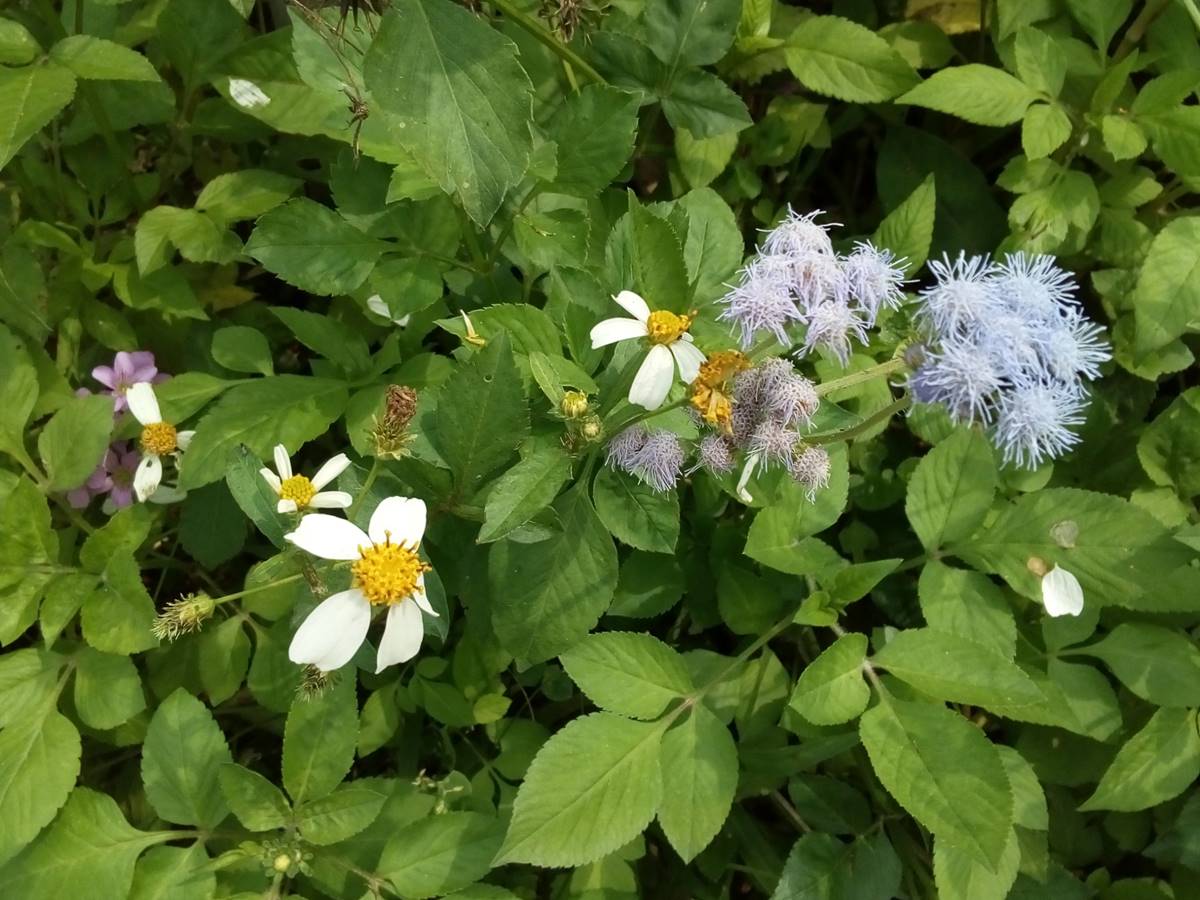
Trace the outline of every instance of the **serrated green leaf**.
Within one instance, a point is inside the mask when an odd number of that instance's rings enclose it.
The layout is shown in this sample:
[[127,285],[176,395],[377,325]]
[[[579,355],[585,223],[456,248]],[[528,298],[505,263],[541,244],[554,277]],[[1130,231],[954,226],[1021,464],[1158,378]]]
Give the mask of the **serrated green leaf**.
[[903,871],[900,860],[884,832],[880,832],[847,844],[830,835],[815,833],[805,834],[794,845],[787,858],[771,900],[889,900],[899,894]]
[[50,56],[53,60],[71,70],[78,78],[100,80],[161,81],[160,76],[147,58],[138,52],[109,40],[85,34],[75,34],[64,38],[51,47]]
[[192,824],[212,829],[230,812],[217,783],[222,764],[231,762],[231,756],[223,735],[211,713],[201,702],[180,687],[161,704],[150,721],[142,751],[141,771],[147,797],[157,813],[165,820],[179,824]]
[[370,353],[366,340],[346,324],[330,317],[307,311],[286,307],[269,307],[270,312],[283,322],[301,343],[352,375],[362,372],[370,363]]
[[154,604],[142,580],[140,567],[134,558],[128,553],[111,558],[100,574],[100,582],[92,593],[83,601],[81,620],[83,635],[91,646],[104,652],[127,655],[147,650],[157,644],[152,628],[156,612]]
[[1182,217],[1167,223],[1156,236],[1140,271],[1132,303],[1136,327],[1135,352],[1137,359],[1143,360],[1187,331],[1193,322],[1200,320],[1200,217]]
[[936,550],[947,544],[968,538],[982,523],[991,504],[997,487],[998,475],[992,448],[980,430],[963,427],[934,447],[915,467],[906,495],[905,513],[926,550]]
[[41,46],[24,25],[11,19],[0,19],[0,64],[20,66],[32,62],[42,50]]
[[197,651],[200,679],[210,703],[214,706],[232,697],[241,687],[246,676],[251,656],[251,643],[243,620],[237,616],[226,619],[218,625],[209,627],[198,640],[199,646]]
[[0,122],[4,123],[0,128],[0,170],[4,169],[29,138],[36,134],[70,103],[74,95],[76,84],[75,77],[70,70],[55,64],[35,64],[19,68],[0,67]]
[[961,635],[976,643],[989,647],[1007,658],[1014,656],[1017,636],[1016,624],[1010,607],[999,587],[985,576],[968,570],[952,568],[937,560],[930,560],[923,568],[917,585],[922,614],[930,627]]
[[[625,288],[641,294],[651,308],[685,312],[689,301],[687,272],[680,238],[670,223],[639,205],[635,205],[615,223],[607,241],[605,252],[608,281],[614,292]],[[616,316],[620,310],[610,303],[607,310]]]
[[300,179],[263,169],[247,169],[239,171],[222,173],[206,183],[194,202],[195,209],[206,212],[222,221],[236,221],[256,218],[285,202],[302,183]]
[[113,426],[113,399],[105,395],[92,395],[74,398],[57,412],[43,428],[38,440],[38,450],[46,469],[50,485],[53,489],[63,491],[79,487],[98,466],[107,449]]
[[81,720],[90,727],[101,730],[115,728],[146,708],[141,680],[135,665],[127,656],[103,653],[84,646],[74,657],[76,669],[74,692],[75,707]]
[[503,825],[494,817],[472,812],[450,812],[427,818],[408,826],[393,834],[384,846],[377,871],[390,881],[400,896],[417,900],[450,893],[466,886],[487,874],[503,839]]
[[[81,747],[79,734],[72,722],[53,708],[57,693],[52,691],[39,705],[17,720],[8,723],[0,733],[0,858],[8,859],[36,836],[68,799],[80,770]],[[20,868],[19,862],[0,869],[0,885],[4,884],[13,868]]]
[[1100,658],[1126,687],[1138,696],[1158,706],[1167,707],[1200,707],[1200,652],[1189,638],[1175,630],[1147,623],[1121,623],[1100,641],[1074,651]]
[[1035,103],[1026,110],[1022,124],[1022,146],[1028,159],[1035,160],[1045,158],[1065,143],[1072,133],[1072,125],[1069,115],[1057,104]]
[[388,798],[386,793],[364,786],[357,786],[353,783],[340,787],[328,796],[303,803],[295,810],[295,819],[303,839],[319,846],[334,844],[352,837],[367,828],[378,816]]
[[980,125],[1003,126],[1019,121],[1030,104],[1038,99],[1038,95],[1023,83],[1001,69],[979,64],[969,64],[943,69],[898,98],[896,102],[924,107],[952,115]]
[[663,738],[660,755],[662,773],[663,797],[657,815],[664,832],[673,847],[685,863],[689,863],[712,842],[728,817],[738,780],[738,757],[737,748],[727,727],[705,706],[698,704],[693,706],[685,719],[668,730]]
[[586,85],[577,93],[570,94],[547,123],[547,135],[558,144],[557,169],[553,179],[553,190],[584,196],[595,195],[618,175],[632,152],[637,124],[637,99],[629,94],[604,85]]
[[1038,28],[1026,26],[1017,30],[1013,51],[1018,75],[1026,85],[1053,98],[1060,94],[1067,69],[1067,59],[1062,49],[1050,34]]
[[233,762],[221,764],[218,771],[218,780],[221,793],[238,821],[251,831],[268,831],[283,827],[291,820],[291,808],[282,791],[266,778]]
[[209,900],[216,892],[216,874],[206,868],[210,861],[202,843],[197,842],[188,847],[159,846],[153,847],[138,859],[128,900]]
[[1091,797],[1080,806],[1080,811],[1107,810],[1130,812],[1149,808],[1176,796],[1193,784],[1200,775],[1200,736],[1197,732],[1197,712],[1191,709],[1170,708],[1158,710],[1144,727],[1123,745],[1104,774]]
[[663,732],[662,724],[630,721],[604,712],[573,719],[544,745],[534,759],[517,794],[507,835],[494,864],[522,862],[545,867],[579,866],[597,860],[629,842],[646,828],[661,804],[663,785],[659,761]]
[[606,467],[596,476],[592,490],[597,515],[611,533],[625,544],[648,552],[673,553],[679,536],[679,499],[674,491],[659,492],[628,474]]
[[1008,897],[1010,889],[1018,876],[1021,859],[1020,847],[1015,830],[1010,835],[1003,857],[995,871],[989,869],[967,854],[940,839],[934,840],[933,869],[939,900],[985,900]]
[[732,42],[741,12],[741,0],[664,0],[647,6],[642,18],[646,43],[652,51],[672,72],[682,67],[710,65],[719,61]]
[[501,476],[489,494],[484,510],[484,522],[476,542],[485,543],[501,539],[552,503],[570,476],[570,459],[559,446],[540,445]]
[[319,697],[309,698],[300,695],[293,700],[284,731],[282,767],[284,786],[295,804],[328,796],[346,776],[353,761],[358,735],[358,710],[355,695],[355,678],[352,670]]
[[922,267],[928,257],[935,224],[936,198],[934,175],[929,175],[907,198],[886,216],[873,236],[872,241],[877,246],[888,249],[903,259],[906,273],[912,274]]
[[789,706],[807,720],[818,725],[835,725],[850,721],[862,713],[866,708],[870,698],[870,691],[863,679],[862,670],[867,650],[867,637],[861,634],[848,633],[840,636],[803,670],[789,701]]
[[787,39],[785,46],[787,65],[795,76],[810,90],[846,101],[864,103],[886,101],[915,86],[920,79],[909,65],[885,40],[861,25],[837,16],[812,16],[804,21]]
[[617,714],[639,719],[654,719],[664,712],[670,703],[681,698],[694,688],[681,657],[672,649],[651,635],[619,632],[607,632],[588,636],[559,657],[563,667],[580,688],[597,706]]
[[887,698],[862,716],[859,732],[872,764],[884,787],[923,825],[937,837],[994,871],[1001,865],[1013,822],[1013,800],[1001,759],[995,747],[979,729],[962,716],[941,706]]

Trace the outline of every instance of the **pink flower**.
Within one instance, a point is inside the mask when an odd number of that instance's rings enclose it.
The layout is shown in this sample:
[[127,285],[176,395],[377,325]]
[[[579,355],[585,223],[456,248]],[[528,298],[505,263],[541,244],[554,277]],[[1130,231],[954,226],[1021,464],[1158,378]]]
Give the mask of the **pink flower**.
[[73,508],[81,509],[87,506],[94,497],[107,494],[114,508],[123,508],[131,505],[133,498],[133,477],[141,458],[140,453],[122,442],[111,445],[100,464],[83,485],[67,493],[67,500]]
[[92,376],[109,390],[115,401],[114,412],[119,413],[127,408],[125,394],[133,384],[145,382],[150,383],[158,383],[168,377],[159,373],[156,367],[153,353],[148,351],[117,352],[112,366],[98,366],[93,369]]

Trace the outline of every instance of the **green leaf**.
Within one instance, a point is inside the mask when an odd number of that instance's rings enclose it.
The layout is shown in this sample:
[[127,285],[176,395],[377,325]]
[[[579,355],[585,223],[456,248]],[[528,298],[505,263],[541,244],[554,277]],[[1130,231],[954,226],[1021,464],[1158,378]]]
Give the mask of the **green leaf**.
[[149,724],[142,750],[142,775],[147,797],[157,813],[165,820],[179,824],[191,824],[210,829],[221,822],[230,812],[217,783],[221,765],[232,761],[225,739],[211,713],[204,704],[182,688],[178,688],[157,709]]
[[103,730],[115,728],[146,708],[146,703],[139,674],[135,665],[127,656],[103,653],[84,646],[74,657],[76,668],[74,691],[75,707],[80,719],[91,728]]
[[688,185],[694,188],[709,186],[727,167],[738,144],[738,132],[728,131],[706,138],[696,138],[686,129],[678,129],[675,133],[675,151],[677,160]]
[[628,474],[605,466],[596,477],[592,489],[597,515],[611,533],[625,544],[648,552],[673,553],[679,537],[679,500],[675,491],[659,492]]
[[1143,130],[1134,122],[1128,118],[1118,115],[1105,115],[1102,120],[1102,134],[1105,146],[1116,160],[1132,159],[1141,155],[1147,147],[1147,139]]
[[864,714],[860,722],[860,735],[874,769],[884,786],[917,820],[941,840],[967,854],[994,871],[1001,863],[1013,821],[1013,799],[998,751],[974,724],[943,706],[902,701],[889,697]]
[[147,650],[158,643],[151,630],[156,614],[154,603],[143,582],[140,567],[133,557],[125,553],[111,558],[101,573],[100,584],[83,601],[81,623],[84,637],[91,646],[104,652],[127,655]]
[[670,86],[670,93],[662,98],[662,109],[673,128],[686,130],[694,137],[703,139],[738,131],[751,126],[752,120],[744,102],[724,81],[709,72],[699,69],[685,69],[674,78]]
[[1174,486],[1181,497],[1192,497],[1200,493],[1200,389],[1192,388],[1183,392],[1143,430],[1137,445],[1138,458],[1146,472],[1156,484]]
[[986,707],[994,705],[1017,706],[1039,703],[1042,693],[1025,673],[1005,656],[962,636],[931,628],[901,630],[875,655],[874,662],[928,695],[953,702]]
[[[478,335],[486,341],[502,332],[506,333],[514,351],[527,354],[540,351],[554,356],[561,351],[561,339],[553,322],[543,310],[528,304],[502,303],[471,311],[470,316]],[[461,316],[454,316],[447,319],[438,320],[436,325],[466,341],[467,327]]]
[[194,262],[229,263],[241,255],[242,243],[233,232],[229,231],[202,212],[170,206],[158,206],[148,211],[139,219],[135,234],[135,250],[139,272],[146,276],[171,262],[175,247],[185,259]]
[[215,362],[231,371],[269,376],[274,375],[273,356],[268,343],[262,332],[257,329],[244,326],[228,326],[219,329],[213,333],[211,349],[212,356]]
[[560,446],[539,444],[525,457],[499,478],[489,494],[484,509],[484,523],[477,538],[477,543],[486,543],[501,539],[533,517],[552,503],[570,476],[571,468],[570,459]]
[[489,221],[510,189],[520,182],[532,149],[532,88],[512,41],[466,10],[445,0],[398,0],[389,6],[364,60],[365,83],[378,106],[398,120],[392,134],[440,184],[444,192],[457,195],[468,215],[481,226]]
[[692,304],[706,304],[724,295],[728,291],[727,285],[741,264],[744,251],[743,238],[732,210],[720,195],[711,189],[701,188],[689,192],[675,202],[675,210],[682,210],[685,215],[686,230],[683,235],[684,255],[689,281],[693,288]]
[[605,188],[621,172],[633,150],[637,121],[637,99],[629,94],[604,85],[588,84],[576,93],[570,94],[547,123],[547,136],[556,142],[558,148],[556,173],[553,180],[554,191],[590,197]]
[[157,40],[188,88],[193,88],[209,77],[233,48],[241,44],[245,23],[232,4],[211,4],[206,0],[171,0],[162,11],[157,27]]
[[[6,340],[0,360],[0,388],[10,400],[0,410],[0,451],[20,456],[25,451],[26,426],[38,399],[38,384],[37,373],[28,355],[9,333],[11,344]],[[0,270],[0,290],[6,287],[4,271]]]
[[442,387],[436,412],[436,432],[431,438],[455,475],[458,495],[464,498],[472,497],[482,484],[484,477],[505,463],[529,431],[528,412],[520,376],[515,364],[508,335],[503,333],[494,337],[450,378]]
[[193,415],[210,401],[232,386],[235,382],[223,380],[201,372],[187,372],[171,378],[163,384],[154,387],[165,420],[175,423],[179,423]]
[[936,207],[935,177],[931,174],[900,204],[886,216],[873,236],[871,241],[877,246],[888,249],[903,259],[906,273],[911,274],[920,269],[928,257],[934,230]]
[[281,443],[290,448],[296,448],[325,433],[329,425],[344,411],[349,396],[344,382],[331,379],[282,375],[241,384],[229,389],[198,423],[193,441],[183,456],[180,469],[180,487],[187,490],[203,486],[225,475],[233,454],[238,446],[244,444],[260,459],[269,457],[275,445]]
[[672,846],[687,864],[711,843],[729,815],[738,781],[738,750],[727,727],[703,704],[695,704],[684,720],[670,728],[663,738],[660,754],[663,794],[657,817]]
[[1054,98],[1060,94],[1066,74],[1067,59],[1063,50],[1051,35],[1037,28],[1026,26],[1017,31],[1013,49],[1016,67],[1021,80],[1029,87]]
[[262,461],[243,444],[234,451],[234,459],[229,465],[226,474],[226,483],[236,503],[262,534],[278,548],[284,548],[285,523],[276,511],[278,497],[260,474]]
[[803,670],[789,701],[789,706],[808,721],[818,725],[835,725],[850,721],[860,715],[866,708],[870,698],[870,691],[863,679],[862,669],[867,651],[867,639],[864,634],[848,633],[840,636]]
[[355,695],[355,679],[352,672],[318,697],[309,699],[300,694],[293,700],[284,731],[282,768],[284,786],[295,804],[328,796],[346,776],[353,761],[358,735],[358,710]]
[[0,546],[0,644],[9,644],[22,634],[36,619],[38,598],[54,576],[50,570],[58,561],[58,539],[51,527],[50,514],[46,499],[29,479],[20,479],[12,488],[0,509],[0,532],[6,537]]
[[1121,623],[1100,641],[1074,651],[1100,658],[1130,691],[1155,705],[1165,707],[1200,707],[1200,652],[1188,637],[1175,630],[1147,623]]
[[204,185],[194,204],[196,210],[207,212],[220,221],[236,221],[256,218],[285,202],[303,184],[300,179],[263,169],[248,169],[239,171],[222,173],[213,178]]
[[1102,50],[1107,50],[1116,31],[1128,20],[1132,6],[1132,0],[1112,0],[1099,4],[1086,0],[1067,0],[1067,6],[1075,19],[1092,38],[1096,46]]
[[932,449],[917,465],[911,478],[906,496],[905,513],[926,550],[931,551],[968,537],[981,525],[995,494],[998,476],[992,448],[980,430],[972,428],[960,428]]
[[553,506],[562,524],[562,532],[547,540],[525,545],[507,541],[494,543],[489,555],[489,582],[492,587],[492,625],[502,647],[515,656],[533,663],[548,659],[569,649],[594,627],[612,599],[618,575],[617,551],[583,491],[577,489],[559,498]]
[[1174,798],[1194,783],[1200,775],[1200,736],[1197,732],[1197,714],[1195,710],[1177,708],[1159,709],[1144,727],[1123,745],[1102,777],[1094,793],[1080,807],[1080,811],[1105,810],[1129,812],[1145,809]]
[[50,63],[13,68],[0,67],[0,124],[0,171],[4,168],[28,140],[46,125],[71,102],[75,92],[76,78],[69,69]]
[[81,486],[100,463],[107,449],[113,426],[113,399],[106,395],[92,395],[73,398],[56,413],[43,428],[38,440],[38,450],[46,469],[51,489],[68,490]]
[[188,847],[160,846],[152,848],[138,859],[128,900],[208,900],[216,894],[216,874],[207,868],[210,862],[202,842],[197,842]]
[[1017,835],[1014,830],[1010,835],[1004,854],[995,871],[988,869],[970,856],[939,839],[934,840],[933,869],[939,900],[983,900],[987,898],[1002,898],[1010,896],[1009,892],[1019,873],[1019,867],[1022,861]]
[[51,59],[71,70],[78,78],[98,80],[161,81],[160,76],[147,58],[138,52],[109,40],[84,34],[76,34],[64,38],[56,43],[50,50]]
[[1034,103],[1026,112],[1022,124],[1022,146],[1028,159],[1033,160],[1045,158],[1065,143],[1071,135],[1073,127],[1069,116],[1063,108],[1057,104]]
[[681,657],[674,650],[649,634],[608,632],[589,635],[561,656],[560,660],[567,673],[595,705],[611,712],[638,719],[654,719],[663,713],[671,702],[680,699],[695,688]]
[[[606,266],[609,282],[616,290],[629,289],[642,295],[652,310],[661,309],[685,313],[689,302],[687,270],[679,236],[668,222],[641,206],[634,206],[616,222],[609,236],[605,250]],[[617,306],[610,304],[610,310],[620,311]]]
[[377,818],[388,797],[387,793],[357,784],[342,785],[328,796],[303,803],[296,809],[295,818],[302,837],[308,842],[321,846],[338,843],[363,831]]
[[804,820],[817,831],[825,831],[836,834],[856,834],[867,830],[871,826],[873,815],[865,797],[851,785],[831,776],[802,774],[788,780],[788,796]]
[[269,307],[270,312],[283,322],[301,343],[352,375],[363,371],[370,365],[370,351],[364,338],[344,323],[328,316],[288,307]]
[[244,251],[263,264],[265,268],[289,284],[311,293],[327,296],[350,293],[364,282],[386,245],[358,230],[335,211],[306,198],[295,198],[272,209],[259,219]]
[[291,808],[281,790],[264,776],[231,762],[220,765],[218,779],[221,793],[239,822],[251,831],[268,831],[283,827],[291,820]]
[[646,6],[642,18],[646,43],[654,54],[673,71],[685,66],[701,66],[717,63],[732,43],[741,12],[741,0],[663,0]]
[[512,819],[503,845],[494,864],[522,862],[544,867],[581,866],[607,855],[636,837],[648,826],[663,800],[663,784],[659,759],[663,733],[662,724],[630,721],[607,713],[598,713],[576,718],[549,739],[534,758],[514,802]]
[[10,66],[21,66],[31,62],[42,52],[41,46],[25,26],[11,19],[0,18],[0,63]]
[[477,812],[450,812],[429,817],[407,826],[392,834],[385,845],[376,871],[390,881],[400,896],[417,900],[451,893],[476,881],[488,873],[503,838],[503,827],[497,819]]
[[[57,693],[51,693],[38,706],[5,726],[0,733],[0,858],[7,859],[33,839],[68,799],[80,770],[81,747],[79,734],[72,722],[53,708]],[[0,870],[0,886],[14,869],[12,864]],[[10,896],[31,896],[17,892]]]
[[1132,302],[1136,327],[1135,352],[1138,360],[1143,360],[1183,334],[1200,318],[1200,217],[1181,217],[1168,222],[1155,237],[1140,271]]
[[[211,570],[230,560],[242,550],[246,536],[245,524],[239,515],[240,511],[224,482],[215,482],[189,493],[182,503],[179,527],[180,544],[196,562]],[[213,522],[228,522],[226,527],[214,529]]]
[[937,560],[929,560],[923,568],[918,583],[918,591],[922,614],[930,627],[962,636],[977,644],[985,646],[1007,658],[1012,658],[1016,648],[1017,628],[1011,609],[1000,588],[986,576],[969,570],[952,568]]
[[888,900],[899,895],[902,873],[901,864],[884,831],[880,830],[873,835],[847,844],[830,835],[818,833],[806,834],[799,839],[789,853],[771,900]]
[[244,620],[234,615],[216,626],[210,625],[198,640],[199,646],[197,651],[200,680],[211,704],[215,706],[232,697],[241,687],[246,676],[250,660],[251,644]]
[[80,786],[74,791],[56,821],[34,844],[0,870],[0,894],[10,897],[41,898],[77,896],[84,884],[88,900],[128,900],[136,861],[143,850],[164,840],[164,832],[150,833],[140,831],[129,826],[116,803],[107,795]]
[[886,101],[913,87],[920,80],[915,71],[885,40],[861,25],[837,16],[812,16],[804,21],[785,41],[785,55],[788,67],[807,89],[845,101],[865,103]]
[[980,125],[1004,126],[1017,122],[1023,117],[1028,106],[1039,98],[1034,91],[1012,76],[1000,69],[980,64],[968,64],[943,69],[898,98],[896,102],[924,107],[952,115]]

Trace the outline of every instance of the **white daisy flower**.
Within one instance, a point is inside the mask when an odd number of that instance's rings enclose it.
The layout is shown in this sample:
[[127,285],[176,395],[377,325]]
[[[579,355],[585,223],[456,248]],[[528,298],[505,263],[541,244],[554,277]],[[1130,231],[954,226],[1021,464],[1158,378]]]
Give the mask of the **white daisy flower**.
[[389,320],[394,324],[402,328],[406,327],[411,320],[411,314],[406,314],[399,317],[394,317],[385,301],[383,299],[380,294],[374,294],[366,300],[366,305],[369,310],[376,315]]
[[289,659],[298,664],[310,664],[324,672],[337,670],[350,661],[366,637],[373,606],[387,606],[386,624],[378,649],[376,672],[412,658],[418,652],[424,633],[422,613],[437,617],[425,594],[424,575],[431,568],[419,558],[418,549],[426,524],[426,505],[420,498],[393,497],[382,500],[372,516],[366,533],[347,520],[319,512],[304,516],[296,530],[284,536],[290,543],[322,559],[352,561],[353,586],[322,601],[301,624],[289,647]]
[[1083,612],[1084,598],[1082,588],[1076,576],[1060,566],[1056,566],[1042,577],[1041,584],[1043,604],[1048,615],[1055,617],[1067,615],[1078,616]]
[[194,436],[194,430],[178,431],[174,425],[163,421],[156,396],[150,383],[142,382],[130,386],[126,393],[126,399],[130,412],[143,427],[140,437],[140,445],[143,457],[134,474],[133,488],[139,502],[146,502],[159,488],[163,474],[162,457],[168,455],[178,458],[179,453],[185,450]]
[[693,317],[662,310],[651,311],[643,298],[632,291],[622,291],[613,299],[635,318],[608,318],[594,326],[590,333],[593,349],[626,340],[647,339],[651,346],[633,381],[628,401],[649,410],[658,409],[668,395],[677,367],[683,382],[690,384],[697,376],[706,356],[693,344],[691,335],[687,333]]
[[346,454],[338,454],[322,465],[312,479],[294,474],[286,448],[281,444],[274,447],[274,459],[278,474],[265,467],[259,470],[261,475],[279,497],[277,508],[278,513],[295,513],[302,509],[345,508],[350,506],[353,499],[349,493],[342,491],[322,491],[322,489],[340,475],[351,463]]

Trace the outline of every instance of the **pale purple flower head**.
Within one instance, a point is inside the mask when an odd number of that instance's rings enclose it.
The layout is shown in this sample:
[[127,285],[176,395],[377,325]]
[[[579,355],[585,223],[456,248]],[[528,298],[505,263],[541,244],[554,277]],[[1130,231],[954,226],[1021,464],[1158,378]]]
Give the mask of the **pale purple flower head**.
[[831,461],[827,450],[820,446],[807,446],[795,457],[789,469],[792,479],[805,488],[809,500],[813,501],[818,491],[828,486],[831,472]]
[[629,472],[637,462],[637,455],[644,445],[647,437],[647,429],[638,423],[616,434],[608,443],[606,449],[606,462],[610,467]]
[[720,434],[708,433],[701,439],[697,452],[697,460],[694,466],[689,470],[689,474],[702,468],[716,475],[723,475],[732,471],[735,464],[734,449],[729,440]]
[[903,300],[903,286],[905,282],[905,259],[896,257],[890,250],[876,248],[869,242],[859,242],[849,256],[843,258],[842,267],[851,297],[856,301],[869,325],[873,325],[882,308],[898,308]]
[[1099,366],[1111,358],[1111,347],[1103,338],[1104,329],[1073,310],[1063,318],[1061,326],[1051,330],[1039,344],[1038,349],[1047,370],[1056,378],[1063,381],[1075,380],[1080,376],[1090,379],[1099,378]]
[[761,365],[759,380],[759,401],[770,415],[788,426],[808,426],[820,405],[820,399],[813,382],[798,373],[790,363],[781,359],[769,359]]
[[674,488],[681,474],[685,455],[678,437],[670,431],[659,429],[650,430],[639,424],[626,429],[611,440],[607,448],[607,463],[610,467],[629,473],[658,492],[663,492]]
[[750,453],[759,457],[763,468],[768,469],[775,465],[780,465],[790,470],[795,460],[795,455],[800,436],[797,432],[772,419],[766,419],[758,424],[751,435],[748,444],[748,449]]
[[1040,255],[1031,256],[1021,252],[1007,255],[996,268],[993,281],[997,294],[1005,299],[1014,310],[1032,318],[1051,318],[1066,314],[1076,303],[1075,295],[1077,284],[1073,275],[1060,268],[1052,256]]
[[133,477],[141,458],[141,454],[122,441],[110,446],[100,464],[83,485],[67,493],[67,500],[73,508],[81,509],[87,506],[94,497],[107,494],[113,506],[118,509],[129,506],[133,501]]
[[792,292],[792,263],[785,257],[757,257],[743,270],[740,283],[732,288],[719,302],[725,306],[717,319],[729,322],[737,329],[742,349],[750,347],[761,333],[770,333],[781,345],[789,342],[786,330],[789,325],[802,319]]
[[798,214],[789,205],[784,219],[769,232],[763,242],[763,248],[767,253],[798,258],[802,258],[812,255],[833,255],[832,242],[828,234],[829,224],[819,224],[814,220],[825,213],[822,209],[803,215]]
[[1069,382],[1021,384],[1001,395],[994,424],[991,431],[993,442],[1001,451],[1005,462],[1035,469],[1046,461],[1062,455],[1079,442],[1079,436],[1070,428],[1083,423],[1083,411],[1088,402]]
[[921,302],[916,314],[919,323],[929,331],[940,336],[963,334],[1000,307],[990,280],[998,270],[988,258],[983,256],[968,257],[961,253],[953,262],[947,256],[940,260],[932,260],[927,264],[936,281],[935,285],[921,292]]
[[106,388],[108,393],[114,398],[114,412],[119,413],[127,408],[125,394],[133,384],[145,382],[158,383],[165,380],[167,376],[160,374],[156,367],[153,353],[148,351],[121,351],[116,354],[112,366],[97,366],[92,371],[92,376]]
[[808,328],[804,344],[805,353],[822,347],[839,361],[843,367],[849,362],[852,338],[865,345],[868,340],[866,332],[867,324],[857,313],[846,304],[835,299],[829,299],[815,305],[811,310],[807,319]]

